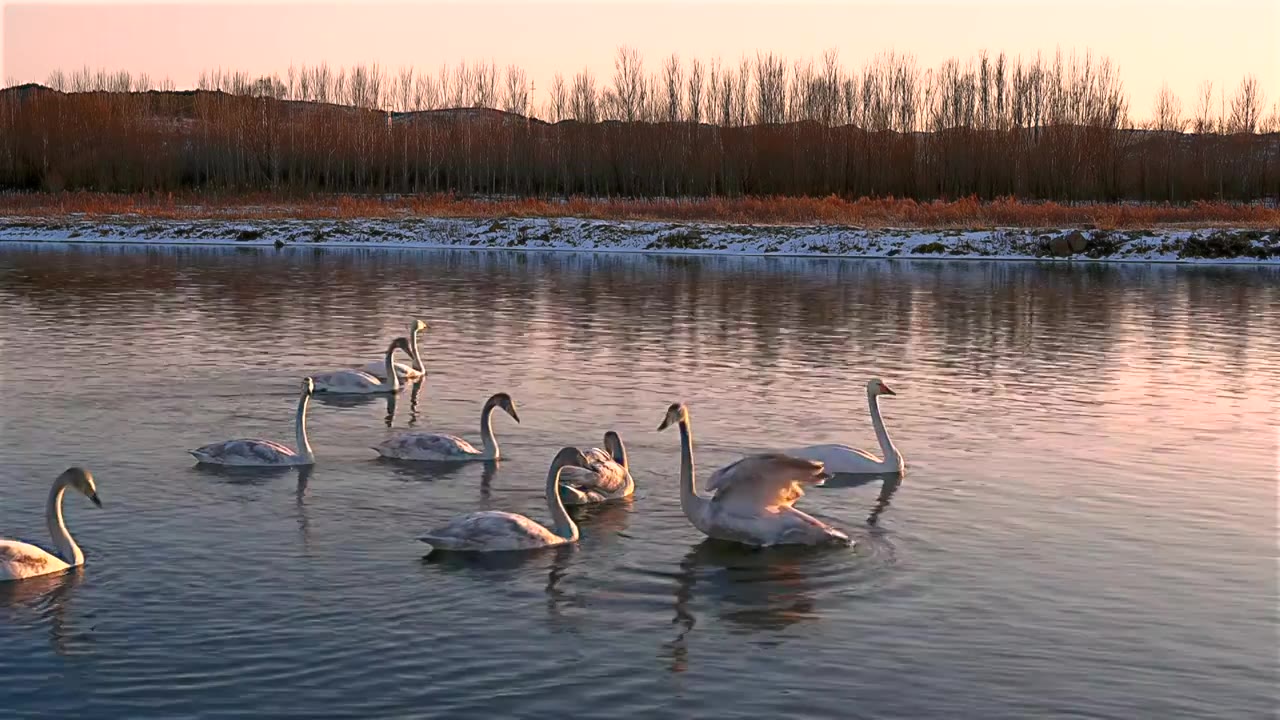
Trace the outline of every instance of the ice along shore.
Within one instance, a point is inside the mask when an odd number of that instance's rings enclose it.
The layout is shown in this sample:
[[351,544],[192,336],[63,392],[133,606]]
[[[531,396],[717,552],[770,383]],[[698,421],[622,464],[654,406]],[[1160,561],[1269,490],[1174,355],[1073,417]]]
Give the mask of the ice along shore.
[[51,218],[0,217],[0,241],[169,244],[222,244],[243,246],[480,248],[484,249],[610,251],[930,259],[1062,259],[1097,261],[1280,264],[1280,230],[1221,228],[1127,230],[1002,228],[978,230],[875,229],[829,225],[746,225],[686,222],[627,221],[568,218],[429,218],[318,220],[305,219],[235,220],[224,219],[160,220],[128,216],[104,218],[72,217]]

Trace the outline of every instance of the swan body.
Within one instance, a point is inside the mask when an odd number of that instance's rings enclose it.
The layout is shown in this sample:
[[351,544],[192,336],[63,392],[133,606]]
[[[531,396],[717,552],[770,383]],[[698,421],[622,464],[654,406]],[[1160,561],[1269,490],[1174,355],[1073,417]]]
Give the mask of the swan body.
[[462,552],[487,552],[533,550],[576,542],[579,538],[578,528],[566,511],[558,490],[561,472],[565,467],[587,467],[588,461],[577,448],[567,447],[559,451],[553,460],[547,475],[545,494],[554,525],[550,528],[522,515],[501,511],[483,511],[469,514],[455,519],[445,526],[435,529],[419,538],[435,550]]
[[306,429],[306,413],[314,388],[313,378],[308,377],[303,379],[295,417],[295,435],[297,451],[275,441],[255,439],[238,439],[209,444],[188,452],[200,463],[218,465],[248,467],[276,467],[314,465],[314,454],[308,440]]
[[607,431],[604,437],[604,449],[593,448],[583,453],[588,462],[585,468],[569,466],[562,471],[560,490],[561,498],[566,506],[593,504],[628,498],[634,494],[635,485],[630,472],[625,448],[619,435],[613,431]]
[[392,459],[443,462],[487,461],[500,459],[500,449],[492,430],[491,420],[494,409],[502,409],[518,423],[519,418],[514,401],[507,393],[497,393],[488,399],[482,408],[480,421],[481,449],[476,448],[466,440],[453,435],[433,433],[404,433],[384,441],[373,448],[383,457]]
[[659,431],[676,424],[681,433],[681,463],[680,492],[681,508],[694,527],[710,537],[751,546],[852,544],[847,534],[793,507],[792,503],[802,495],[801,485],[818,483],[826,477],[821,464],[780,454],[767,454],[750,456],[727,466],[712,476],[715,494],[709,498],[698,494],[694,473],[691,425],[687,408],[679,403],[671,405]]
[[[410,348],[408,352],[413,360],[413,364],[393,363],[392,367],[400,382],[412,382],[426,375],[425,368],[419,351],[418,340],[419,333],[427,329],[427,324],[421,320],[415,319],[411,325],[409,339]],[[370,361],[361,370],[365,373],[371,375],[381,380],[387,380],[386,366],[384,361]]]
[[396,350],[410,352],[407,340],[401,336],[392,341],[384,356],[384,380],[363,371],[349,369],[313,375],[316,392],[343,394],[370,394],[398,392],[402,386],[400,378],[394,371],[393,355]]
[[100,508],[102,504],[98,497],[93,477],[88,471],[74,466],[63,472],[53,483],[46,505],[46,522],[58,554],[53,554],[37,546],[16,540],[0,539],[0,582],[15,581],[57,573],[84,564],[84,555],[67,530],[62,513],[62,502],[65,490],[69,487],[83,494]]
[[828,472],[842,474],[863,474],[902,473],[905,466],[904,458],[891,441],[885,428],[878,404],[879,396],[897,394],[876,377],[867,383],[868,402],[874,430],[881,449],[882,459],[865,451],[840,444],[823,444],[788,450],[787,454],[823,463]]

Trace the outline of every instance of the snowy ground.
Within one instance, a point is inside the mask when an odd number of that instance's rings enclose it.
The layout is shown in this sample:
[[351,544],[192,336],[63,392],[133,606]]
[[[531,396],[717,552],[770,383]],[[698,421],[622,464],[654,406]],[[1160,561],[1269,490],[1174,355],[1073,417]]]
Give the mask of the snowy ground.
[[1078,260],[1280,264],[1280,230],[1206,229],[1101,230],[1027,229],[963,230],[875,229],[835,226],[771,226],[673,222],[613,221],[566,218],[291,220],[154,220],[125,216],[111,219],[0,217],[0,241],[47,241],[107,243],[279,245],[623,251],[673,253],[753,254],[960,259],[1023,259],[1065,257]]

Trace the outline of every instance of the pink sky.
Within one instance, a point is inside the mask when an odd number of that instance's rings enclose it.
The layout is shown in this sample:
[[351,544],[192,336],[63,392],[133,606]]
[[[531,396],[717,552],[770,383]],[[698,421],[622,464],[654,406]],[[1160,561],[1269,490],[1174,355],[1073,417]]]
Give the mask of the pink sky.
[[1059,0],[981,2],[952,0],[881,2],[760,2],[642,3],[601,0],[556,3],[510,0],[503,2],[430,2],[371,5],[287,2],[259,6],[205,1],[128,4],[97,2],[6,3],[0,32],[5,44],[0,78],[18,82],[44,82],[54,68],[102,67],[171,78],[180,88],[193,86],[201,70],[215,67],[283,75],[289,65],[327,62],[332,66],[377,62],[390,71],[407,64],[434,72],[443,63],[483,60],[524,67],[536,84],[535,106],[542,103],[554,71],[569,75],[587,65],[606,83],[617,46],[625,44],[638,48],[653,71],[671,51],[686,59],[736,58],[765,49],[794,59],[817,58],[825,48],[836,48],[845,66],[857,66],[879,52],[892,49],[916,55],[922,67],[933,67],[950,57],[970,58],[983,49],[1027,56],[1059,47],[1107,55],[1119,64],[1136,119],[1146,117],[1163,81],[1182,98],[1185,112],[1192,110],[1197,87],[1207,79],[1230,94],[1248,72],[1258,76],[1269,108],[1280,96],[1280,3],[1273,0],[1063,2]]

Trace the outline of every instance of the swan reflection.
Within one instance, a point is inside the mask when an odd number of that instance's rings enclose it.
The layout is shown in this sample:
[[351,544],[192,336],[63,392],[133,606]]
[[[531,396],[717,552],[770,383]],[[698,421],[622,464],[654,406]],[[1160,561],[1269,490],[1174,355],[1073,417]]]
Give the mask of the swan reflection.
[[673,624],[681,628],[676,637],[665,646],[670,655],[672,671],[686,670],[688,658],[687,639],[698,621],[692,607],[695,599],[700,598],[714,605],[719,618],[729,624],[733,630],[744,632],[777,631],[796,624],[820,618],[810,576],[820,567],[829,567],[830,550],[803,546],[780,546],[762,549],[755,549],[724,541],[708,539],[692,548],[680,562],[676,580]]
[[880,492],[866,521],[868,526],[876,526],[880,516],[890,505],[891,499],[901,485],[904,477],[896,473],[877,473],[875,474],[835,474],[830,477],[820,486],[820,490],[835,490],[861,487],[877,481],[881,482]]
[[50,644],[58,655],[68,655],[77,649],[78,640],[87,639],[85,635],[74,633],[69,618],[70,600],[76,589],[83,582],[85,575],[82,567],[75,567],[64,573],[29,578],[20,582],[0,583],[0,616],[8,626],[23,624],[25,618],[33,615],[49,623]]

